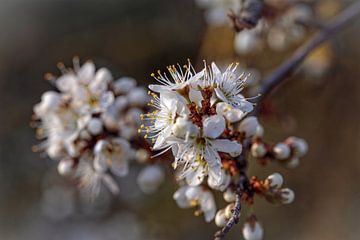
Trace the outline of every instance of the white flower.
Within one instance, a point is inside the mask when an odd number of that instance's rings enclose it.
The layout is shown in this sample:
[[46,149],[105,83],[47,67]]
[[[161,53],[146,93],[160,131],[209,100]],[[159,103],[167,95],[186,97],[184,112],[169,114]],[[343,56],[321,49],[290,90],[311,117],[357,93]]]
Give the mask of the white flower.
[[142,126],[144,131],[146,132],[145,138],[149,137],[154,139],[154,144],[153,149],[158,150],[166,147],[169,145],[165,140],[170,136],[172,131],[172,127],[175,123],[177,115],[184,111],[184,107],[181,101],[178,101],[175,94],[168,92],[164,92],[159,97],[153,93],[153,98],[151,101],[151,105],[157,109],[155,111],[143,115],[144,120],[150,121],[151,126]]
[[225,119],[231,123],[234,123],[240,121],[246,114],[247,113],[240,110],[241,109],[234,108],[230,105],[227,103],[221,102],[216,104],[216,110],[217,114],[222,115],[226,118]]
[[59,174],[65,176],[66,176],[70,175],[73,171],[74,166],[74,162],[73,160],[69,158],[65,158],[60,161],[57,168]]
[[289,145],[294,148],[294,152],[297,157],[302,157],[307,153],[308,149],[308,145],[305,140],[300,138],[294,137],[290,137],[284,141]]
[[159,187],[164,180],[165,176],[163,170],[157,165],[150,165],[152,166],[148,166],[141,170],[141,171],[138,176],[137,181],[138,184],[141,190],[145,193],[150,194],[155,192]]
[[225,212],[224,209],[219,210],[216,214],[215,219],[215,223],[217,226],[222,228],[223,227],[226,225],[228,220],[227,219],[225,216]]
[[177,67],[173,65],[167,68],[170,75],[170,77],[168,77],[166,73],[162,73],[159,69],[157,77],[154,73],[150,75],[161,84],[162,85],[149,85],[149,89],[150,89],[155,92],[163,93],[162,92],[178,90],[185,88],[188,84],[198,81],[203,75],[203,71],[196,73],[189,60],[188,65],[184,66],[184,70],[179,64]]
[[224,175],[221,169],[222,166],[220,157],[218,152],[224,152],[229,154],[234,157],[239,156],[242,150],[242,145],[234,141],[231,141],[227,139],[218,139],[225,129],[225,120],[222,116],[214,115],[203,119],[203,129],[202,134],[194,138],[191,138],[187,141],[177,138],[172,138],[170,142],[178,144],[178,150],[175,157],[175,168],[180,162],[183,166],[183,170],[179,177],[185,177],[189,185],[199,185],[207,174],[215,186],[222,183]]
[[109,106],[110,106],[114,99],[114,96],[112,92],[108,90],[108,84],[112,81],[112,77],[110,72],[107,68],[102,68],[95,72],[95,65],[91,62],[87,62],[80,68],[66,73],[57,79],[56,80],[56,86],[61,92],[66,93],[70,95],[72,100],[72,104],[76,106],[82,112],[87,113],[100,112],[105,110]]
[[245,112],[249,112],[253,110],[253,104],[249,102],[240,94],[244,87],[246,80],[248,76],[244,73],[240,74],[240,75],[236,73],[236,71],[238,64],[230,64],[223,74],[215,64],[216,63],[212,63],[211,68],[211,74],[214,79],[216,96],[222,101],[231,105],[232,107],[237,108]]
[[206,190],[199,186],[182,186],[174,193],[173,197],[176,202],[180,208],[186,208],[197,207],[198,209],[197,214],[204,214],[205,221],[209,222],[214,219],[216,211],[216,204],[213,195],[210,191]]
[[123,139],[119,138],[115,138],[108,141],[106,140],[101,140],[97,142],[94,148],[94,169],[99,172],[106,172],[108,169],[114,174],[121,177],[127,175],[128,171],[128,162],[131,155],[131,150],[129,142]]
[[222,173],[220,174],[224,177],[222,177],[220,182],[215,182],[214,179],[209,177],[207,182],[209,187],[216,190],[221,191],[225,191],[229,185],[231,181],[231,176],[225,172],[225,170],[221,169]]

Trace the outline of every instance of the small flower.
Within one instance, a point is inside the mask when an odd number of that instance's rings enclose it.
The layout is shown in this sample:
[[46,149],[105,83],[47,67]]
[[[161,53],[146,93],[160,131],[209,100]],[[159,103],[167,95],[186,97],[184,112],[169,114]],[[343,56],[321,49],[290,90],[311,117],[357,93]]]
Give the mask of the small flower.
[[222,228],[223,227],[226,225],[228,220],[227,219],[225,216],[225,211],[224,209],[220,209],[216,214],[215,219],[215,223],[217,226]]
[[261,158],[265,156],[267,152],[266,146],[262,143],[260,142],[258,143],[256,142],[252,144],[251,148],[251,152],[252,156],[253,156],[257,158]]
[[245,86],[246,80],[248,76],[244,73],[240,74],[241,75],[236,74],[236,71],[238,64],[233,65],[233,64],[229,65],[223,74],[216,65],[216,64],[212,62],[210,74],[214,80],[215,87],[215,91],[216,95],[219,99],[235,108],[239,109],[246,113],[253,111],[253,104],[249,102],[240,94]]
[[206,190],[199,186],[182,186],[174,193],[173,197],[176,202],[180,208],[187,208],[196,207],[199,209],[194,214],[197,215],[204,214],[205,221],[209,222],[214,219],[216,212],[216,206],[215,201],[213,195],[210,191]]
[[175,166],[177,166],[179,161],[184,167],[184,169],[180,176],[185,177],[189,185],[199,185],[207,174],[214,184],[215,185],[222,185],[224,175],[221,169],[221,159],[218,152],[222,152],[229,153],[230,155],[235,157],[241,154],[242,148],[241,144],[227,139],[216,139],[225,131],[225,120],[222,116],[216,115],[203,119],[203,133],[194,138],[191,138],[187,141],[177,138],[173,138],[171,141],[179,146],[182,151],[178,151],[175,157]]
[[108,140],[101,140],[97,142],[94,148],[94,169],[99,172],[106,172],[108,169],[114,174],[121,177],[127,175],[128,171],[128,161],[131,155],[130,144],[126,140],[119,138]]

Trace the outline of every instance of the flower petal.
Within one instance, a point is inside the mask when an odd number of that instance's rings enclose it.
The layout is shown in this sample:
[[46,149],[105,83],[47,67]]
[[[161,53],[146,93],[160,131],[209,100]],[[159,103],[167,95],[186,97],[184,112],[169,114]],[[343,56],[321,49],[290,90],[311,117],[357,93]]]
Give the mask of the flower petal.
[[226,139],[219,139],[215,140],[211,140],[212,146],[216,151],[228,153],[233,157],[235,157],[241,154],[242,150],[242,145],[239,143],[235,141],[231,141]]
[[225,118],[219,115],[214,115],[204,119],[203,122],[204,132],[204,136],[210,138],[214,139],[218,137],[224,132],[225,128]]

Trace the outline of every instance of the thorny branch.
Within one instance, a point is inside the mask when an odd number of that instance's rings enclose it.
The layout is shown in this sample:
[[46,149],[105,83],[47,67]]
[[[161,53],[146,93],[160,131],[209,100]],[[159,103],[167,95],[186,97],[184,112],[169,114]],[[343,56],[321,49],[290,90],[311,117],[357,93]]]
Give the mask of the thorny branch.
[[[299,66],[308,54],[312,51],[320,44],[328,39],[331,35],[340,30],[354,18],[360,11],[360,1],[358,1],[350,6],[340,14],[324,26],[321,31],[301,47],[285,62],[281,65],[272,73],[264,79],[263,84],[260,91],[261,95],[257,100],[258,105],[255,110],[255,115],[258,115],[261,101],[276,87],[285,81],[290,74]],[[241,171],[239,180],[236,191],[236,199],[232,217],[229,220],[225,226],[214,235],[214,240],[222,240],[230,230],[239,220],[241,208],[241,200],[242,192],[244,188],[244,184],[247,180],[246,173]],[[239,156],[239,161],[245,161],[244,167],[246,168],[246,156],[245,151]]]
[[268,95],[272,92],[272,90],[284,82],[287,78],[302,62],[314,49],[329,38],[331,35],[340,30],[347,24],[351,22],[356,15],[360,12],[360,1],[356,1],[355,3],[350,6],[345,10],[333,19],[323,26],[322,30],[301,47],[296,50],[294,54],[264,79],[260,91],[260,95],[257,99],[256,103],[258,103],[255,109],[255,115],[258,115],[261,105],[261,101]]

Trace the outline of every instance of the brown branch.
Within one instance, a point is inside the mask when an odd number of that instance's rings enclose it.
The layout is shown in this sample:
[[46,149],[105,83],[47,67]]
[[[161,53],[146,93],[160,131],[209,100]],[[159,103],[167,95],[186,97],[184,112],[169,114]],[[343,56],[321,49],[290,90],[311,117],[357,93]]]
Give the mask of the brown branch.
[[260,92],[261,96],[257,100],[258,105],[257,106],[254,113],[255,115],[259,113],[260,104],[263,99],[272,92],[272,90],[278,86],[285,81],[290,74],[302,63],[306,56],[307,56],[318,46],[325,41],[335,33],[343,28],[346,24],[350,23],[353,19],[360,11],[360,1],[355,1],[357,2],[353,4],[329,22],[323,26],[323,29],[316,35],[306,43],[302,46],[287,60],[275,70],[271,74],[265,78],[261,87]]

